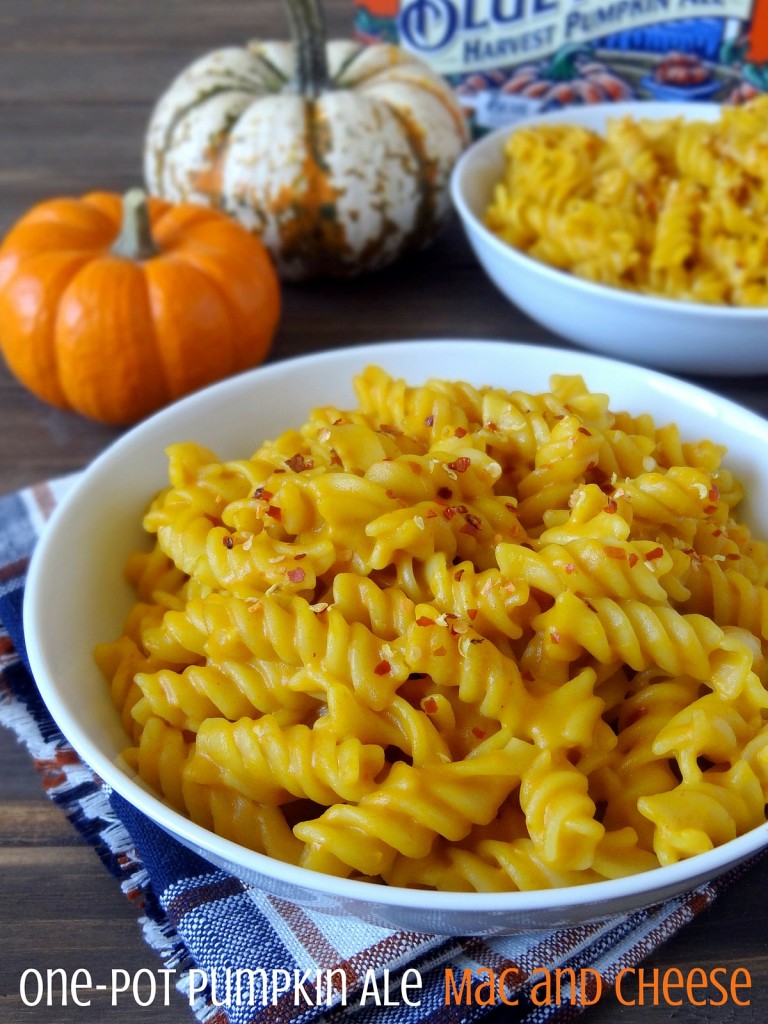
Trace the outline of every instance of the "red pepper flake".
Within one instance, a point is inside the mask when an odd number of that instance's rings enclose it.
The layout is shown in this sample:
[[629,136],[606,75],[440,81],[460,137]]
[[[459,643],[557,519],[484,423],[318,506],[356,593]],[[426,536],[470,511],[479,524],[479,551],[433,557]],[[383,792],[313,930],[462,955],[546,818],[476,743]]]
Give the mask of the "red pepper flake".
[[618,504],[614,498],[609,498],[608,503],[604,506],[603,511],[607,513],[612,514],[616,513],[618,509]]
[[473,609],[468,609],[467,614],[470,621],[474,621],[478,614],[478,609],[472,608]]
[[468,431],[460,426],[455,429],[455,437],[462,438],[467,435]]
[[708,493],[708,497],[710,501],[715,502],[719,501],[720,495],[719,488],[713,484],[710,489]]
[[447,652],[445,646],[441,646],[437,648],[433,652],[435,656],[445,656]]
[[394,491],[390,489],[386,489],[385,492],[386,497],[390,499],[397,499],[397,495]]
[[474,725],[471,730],[472,734],[479,739],[484,739],[487,735],[486,731]]
[[290,581],[294,583],[301,583],[305,578],[306,574],[302,567],[298,567],[288,571],[287,576]]
[[738,552],[730,552],[725,555],[726,559],[731,560],[738,560],[742,557]]
[[305,552],[299,552],[301,553],[297,553],[294,557],[294,560],[297,561],[304,559],[307,555],[307,553]]
[[561,640],[561,636],[558,631],[551,627],[550,632],[550,639],[553,644],[559,644]]
[[464,473],[471,465],[470,457],[462,456],[447,464],[447,467],[457,473]]
[[512,513],[516,513],[517,509],[515,505],[511,503],[505,503],[505,507],[508,511]]
[[260,500],[270,501],[273,496],[272,492],[268,491],[264,486],[259,486],[254,492],[253,498]]
[[438,514],[434,509],[430,508],[427,512],[426,514],[426,518],[435,518],[439,515]]
[[228,535],[223,538],[223,543],[226,548],[230,551],[234,546],[234,539]]
[[564,571],[568,574],[573,574],[576,570],[576,566],[572,563],[569,562],[564,565]]
[[592,434],[587,428],[583,426],[579,426],[578,428],[578,432],[584,435],[589,437],[593,435]]
[[426,426],[431,427],[434,425],[434,415],[429,415],[425,420],[424,422]]
[[471,513],[466,513],[466,526],[476,531],[480,530],[482,527],[482,521],[479,516]]
[[632,568],[638,563],[639,559],[638,555],[633,552],[629,554],[628,559],[629,566]]
[[343,465],[342,460],[334,448],[330,449],[330,464],[339,466]]
[[281,508],[277,506],[271,505],[267,508],[267,513],[269,516],[277,521],[281,521],[282,512]]
[[418,476],[422,474],[422,466],[418,463],[408,461],[406,464],[413,474]]
[[654,548],[645,554],[644,557],[646,561],[651,561],[663,557],[664,553],[664,549],[660,546]]
[[444,499],[450,499],[452,496],[452,490],[446,486],[441,486],[437,492],[438,496]]
[[711,535],[713,536],[711,537],[717,537],[721,536],[723,531],[719,528],[718,528],[714,530],[713,530]]
[[456,507],[448,507],[444,509],[443,514],[444,518],[450,521],[457,513]]
[[382,660],[375,666],[374,671],[376,675],[381,676],[388,675],[391,671],[391,664],[386,660]]
[[454,573],[454,578],[457,582],[460,581],[465,571],[464,569],[459,569]]
[[714,504],[709,504],[702,509],[707,514],[711,514],[717,511],[718,506]]
[[302,454],[297,452],[289,459],[285,460],[286,465],[295,473],[299,473],[306,470],[312,469],[314,464],[312,460],[306,460]]
[[436,624],[434,619],[426,616],[421,616],[415,620],[417,626],[424,627]]
[[495,422],[490,422],[486,425],[486,429],[490,432],[498,432],[499,428]]
[[621,560],[626,559],[626,553],[624,549],[620,547],[611,545],[606,545],[604,550],[607,556],[614,559]]
[[438,709],[437,701],[432,697],[427,697],[422,703],[422,708],[426,714],[431,715],[437,713]]

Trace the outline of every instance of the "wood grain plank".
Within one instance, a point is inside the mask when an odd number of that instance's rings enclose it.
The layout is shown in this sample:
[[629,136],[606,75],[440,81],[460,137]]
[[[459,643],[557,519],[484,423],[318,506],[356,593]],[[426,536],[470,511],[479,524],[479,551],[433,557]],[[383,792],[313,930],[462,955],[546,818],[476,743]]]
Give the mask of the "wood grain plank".
[[[166,46],[207,48],[240,43],[252,38],[287,38],[286,20],[279,0],[215,0],[165,0],[161,3],[148,3],[144,0],[121,0],[120,4],[91,0],[4,0],[0,13],[0,37],[4,49],[26,50],[79,48],[91,52],[105,46],[144,50],[153,48],[160,39]],[[355,10],[351,0],[326,0],[324,6],[329,32],[350,34]]]
[[[55,858],[59,847],[66,846],[81,847],[82,843],[63,812],[50,801],[43,802],[38,799],[14,800],[5,798],[0,804],[0,865],[12,866],[14,850],[23,850],[22,857],[28,857],[30,851],[24,848],[31,845],[38,847],[51,847],[50,858]],[[4,860],[3,853],[10,854],[10,859]],[[22,864],[23,859],[16,862]]]

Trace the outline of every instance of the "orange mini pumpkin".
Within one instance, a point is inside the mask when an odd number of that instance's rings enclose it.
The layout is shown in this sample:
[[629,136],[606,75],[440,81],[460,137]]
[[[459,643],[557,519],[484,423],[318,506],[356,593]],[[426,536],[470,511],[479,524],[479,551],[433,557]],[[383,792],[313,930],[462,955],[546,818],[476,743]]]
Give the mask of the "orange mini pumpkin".
[[11,230],[0,248],[0,346],[11,371],[37,396],[50,403],[111,424],[127,424],[208,383],[259,364],[268,353],[280,313],[279,283],[270,257],[258,239],[220,212],[192,204],[171,205],[134,190],[122,199],[113,193],[93,193],[80,198],[53,199],[35,206]]

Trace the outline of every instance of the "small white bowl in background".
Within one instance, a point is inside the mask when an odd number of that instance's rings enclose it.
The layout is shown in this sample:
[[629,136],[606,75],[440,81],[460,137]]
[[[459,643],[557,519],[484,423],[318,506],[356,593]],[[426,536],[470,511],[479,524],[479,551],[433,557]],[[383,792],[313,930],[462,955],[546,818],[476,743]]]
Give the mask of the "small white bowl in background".
[[709,438],[729,446],[728,465],[743,479],[750,499],[743,515],[763,537],[768,535],[768,422],[729,401],[671,377],[581,352],[507,342],[437,340],[361,346],[280,362],[224,381],[179,401],[128,432],[91,464],[53,515],[33,555],[25,594],[24,625],[30,663],[40,692],[58,726],[81,757],[111,787],[171,835],[219,867],[272,894],[324,912],[347,915],[386,927],[442,934],[488,935],[584,923],[646,906],[688,890],[768,846],[768,823],[701,856],[634,876],[563,889],[487,894],[410,890],[320,874],[261,855],[211,833],[175,811],[143,783],[119,756],[129,741],[92,654],[97,642],[118,637],[135,596],[122,575],[127,556],[148,542],[140,522],[154,494],[167,485],[167,445],[189,440],[207,446],[224,460],[248,457],[262,442],[304,422],[315,405],[354,408],[353,376],[372,363],[415,385],[433,377],[535,392],[547,390],[551,374],[582,374],[590,390],[609,394],[611,409],[651,413],[659,424],[675,420],[686,439]]
[[652,297],[594,283],[537,261],[500,239],[484,225],[484,217],[496,184],[503,179],[505,167],[504,146],[511,134],[520,127],[546,123],[576,124],[601,133],[609,119],[625,116],[655,119],[680,117],[711,121],[719,118],[721,107],[715,103],[640,102],[606,103],[547,112],[495,131],[473,143],[458,161],[451,180],[452,199],[480,264],[502,293],[528,315],[563,338],[590,349],[626,360],[670,371],[694,374],[734,376],[768,372],[768,308],[739,308]]

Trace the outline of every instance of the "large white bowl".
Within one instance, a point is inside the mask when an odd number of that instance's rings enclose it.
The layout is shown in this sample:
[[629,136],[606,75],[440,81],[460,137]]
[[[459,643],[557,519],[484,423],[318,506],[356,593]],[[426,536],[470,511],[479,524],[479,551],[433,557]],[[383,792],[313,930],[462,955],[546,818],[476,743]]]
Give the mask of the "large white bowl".
[[735,308],[652,297],[590,282],[535,260],[501,240],[482,223],[496,183],[502,179],[505,165],[504,145],[514,130],[527,125],[546,123],[577,124],[602,133],[608,119],[625,115],[655,119],[681,116],[687,119],[716,120],[722,108],[713,103],[640,102],[607,103],[549,112],[496,131],[475,142],[461,157],[452,174],[451,195],[469,240],[481,265],[503,294],[527,314],[562,337],[583,346],[622,359],[667,370],[698,374],[742,375],[768,372],[768,308]]
[[91,658],[95,643],[118,636],[133,594],[122,578],[127,554],[146,541],[141,530],[142,513],[153,495],[166,484],[166,445],[183,439],[205,444],[226,460],[250,455],[263,440],[302,422],[315,404],[354,405],[351,377],[372,362],[417,384],[433,376],[535,391],[548,388],[550,373],[581,373],[592,390],[609,392],[613,408],[648,412],[664,423],[674,418],[689,438],[711,437],[729,446],[729,462],[749,487],[751,521],[768,535],[768,423],[750,412],[689,384],[588,354],[512,343],[472,341],[431,341],[359,347],[279,363],[227,380],[177,403],[127,433],[93,463],[54,514],[33,556],[26,590],[24,622],[31,665],[41,693],[58,725],[80,755],[109,785],[176,838],[222,868],[282,898],[329,912],[348,914],[383,926],[450,934],[491,934],[585,922],[654,903],[714,876],[768,844],[768,824],[694,859],[628,878],[558,890],[501,894],[463,894],[400,889],[322,875],[251,852],[190,822],[149,791],[118,758],[127,741],[105,683]]

